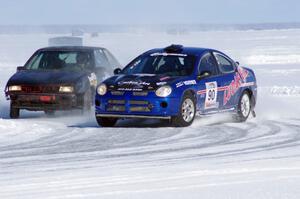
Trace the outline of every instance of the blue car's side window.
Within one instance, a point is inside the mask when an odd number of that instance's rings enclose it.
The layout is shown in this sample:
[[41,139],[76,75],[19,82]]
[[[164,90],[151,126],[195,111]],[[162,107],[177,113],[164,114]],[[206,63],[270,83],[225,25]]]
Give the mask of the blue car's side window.
[[224,56],[220,54],[216,53],[215,52],[215,56],[218,62],[219,68],[222,73],[231,73],[235,71],[235,67],[234,66],[229,59],[228,59]]
[[198,67],[198,72],[199,74],[203,74],[203,72],[209,72],[211,76],[219,75],[218,74],[218,68],[217,68],[218,66],[214,58],[211,53],[206,53],[208,54],[203,55],[200,61],[199,68]]

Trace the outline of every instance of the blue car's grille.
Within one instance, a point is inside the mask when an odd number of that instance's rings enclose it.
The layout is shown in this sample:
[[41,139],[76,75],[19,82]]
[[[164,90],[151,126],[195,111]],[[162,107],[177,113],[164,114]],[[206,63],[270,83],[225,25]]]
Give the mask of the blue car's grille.
[[124,104],[127,102],[124,100],[108,100],[108,103],[111,104]]
[[134,100],[129,100],[129,104],[132,105],[147,105],[150,103],[148,101]]
[[115,105],[108,105],[107,110],[108,111],[110,111],[115,112],[113,111],[118,112],[124,112],[126,110],[125,106]]
[[123,100],[108,100],[108,105],[107,103],[106,109],[107,111],[116,112],[125,112],[127,106],[127,111],[132,112],[150,112],[153,108],[154,107],[150,102],[142,100],[127,100],[129,101]]
[[148,94],[148,92],[144,91],[142,92],[133,92],[132,95],[135,96],[147,96]]
[[111,94],[115,96],[120,96],[124,95],[124,92],[122,91],[111,91]]
[[138,106],[134,107],[130,107],[129,110],[132,112],[149,112],[152,110],[148,107]]

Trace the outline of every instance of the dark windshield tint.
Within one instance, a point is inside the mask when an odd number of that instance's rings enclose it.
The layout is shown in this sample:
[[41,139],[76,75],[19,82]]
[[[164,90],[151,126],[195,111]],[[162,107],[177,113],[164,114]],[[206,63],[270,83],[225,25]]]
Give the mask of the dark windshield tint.
[[71,51],[43,51],[34,55],[30,60],[25,67],[30,70],[76,70],[74,71],[92,69],[93,64],[92,60],[91,53],[78,51],[77,52]]
[[172,76],[187,76],[192,74],[194,67],[195,61],[195,57],[193,56],[188,55],[184,56],[170,55],[149,55],[147,56],[142,56],[137,58],[124,68],[122,72],[124,74],[162,74]]

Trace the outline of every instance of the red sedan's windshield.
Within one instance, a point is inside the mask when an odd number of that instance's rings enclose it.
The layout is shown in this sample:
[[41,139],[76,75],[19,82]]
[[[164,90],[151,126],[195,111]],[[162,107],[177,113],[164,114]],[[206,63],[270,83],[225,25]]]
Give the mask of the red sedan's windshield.
[[43,51],[34,55],[26,65],[26,69],[33,70],[80,70],[91,69],[92,67],[92,58],[90,53],[77,51],[76,52],[72,51]]

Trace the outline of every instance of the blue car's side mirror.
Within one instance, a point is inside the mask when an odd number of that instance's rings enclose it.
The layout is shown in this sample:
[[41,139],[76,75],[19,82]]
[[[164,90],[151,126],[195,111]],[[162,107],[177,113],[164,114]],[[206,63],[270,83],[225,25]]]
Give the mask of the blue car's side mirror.
[[211,76],[211,72],[209,71],[204,71],[198,75],[197,78],[198,80],[203,79],[207,77]]
[[122,70],[119,68],[118,68],[113,71],[114,73],[114,75],[120,74]]

